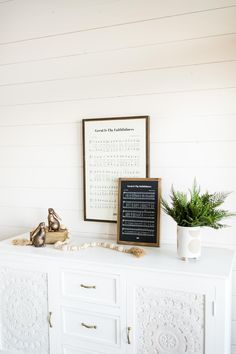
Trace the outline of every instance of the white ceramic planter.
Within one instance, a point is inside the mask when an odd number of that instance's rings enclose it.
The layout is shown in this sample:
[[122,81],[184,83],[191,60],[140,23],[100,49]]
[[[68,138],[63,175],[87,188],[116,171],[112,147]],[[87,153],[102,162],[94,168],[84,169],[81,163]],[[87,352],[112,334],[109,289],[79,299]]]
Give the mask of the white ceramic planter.
[[189,259],[199,259],[201,255],[201,227],[187,227],[177,226],[177,251],[178,255],[181,259],[186,261]]

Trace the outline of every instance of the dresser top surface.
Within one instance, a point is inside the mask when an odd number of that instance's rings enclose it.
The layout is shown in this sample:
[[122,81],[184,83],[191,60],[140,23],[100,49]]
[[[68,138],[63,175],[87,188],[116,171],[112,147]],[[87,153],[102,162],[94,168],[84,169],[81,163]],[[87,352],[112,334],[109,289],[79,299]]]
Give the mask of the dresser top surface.
[[[194,275],[221,278],[227,278],[231,273],[233,266],[235,253],[233,250],[221,248],[203,248],[201,258],[197,261],[193,260],[185,262],[177,258],[176,245],[163,245],[159,248],[155,247],[142,247],[147,252],[145,256],[138,258],[132,255],[100,247],[91,247],[77,251],[63,251],[55,249],[52,244],[42,248],[37,248],[30,246],[13,246],[11,241],[17,237],[0,241],[0,255],[26,257],[31,260],[41,258],[49,259],[60,262],[64,261],[71,261],[81,263],[88,263],[103,266],[115,267],[116,269],[127,268],[134,268],[140,270],[158,271],[172,273],[180,273],[188,275]],[[77,245],[94,241],[98,241],[114,243],[114,240],[81,238],[77,237],[72,237],[69,244]],[[28,238],[28,234],[23,234],[18,238]],[[129,248],[132,246],[123,246]]]

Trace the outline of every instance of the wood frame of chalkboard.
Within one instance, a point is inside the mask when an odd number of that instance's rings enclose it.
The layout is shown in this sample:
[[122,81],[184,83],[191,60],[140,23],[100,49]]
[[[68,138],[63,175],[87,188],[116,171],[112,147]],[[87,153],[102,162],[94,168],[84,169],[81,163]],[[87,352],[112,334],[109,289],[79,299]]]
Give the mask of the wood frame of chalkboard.
[[160,247],[160,210],[161,188],[161,178],[119,178],[118,201],[118,209],[117,232],[117,244],[124,244]]

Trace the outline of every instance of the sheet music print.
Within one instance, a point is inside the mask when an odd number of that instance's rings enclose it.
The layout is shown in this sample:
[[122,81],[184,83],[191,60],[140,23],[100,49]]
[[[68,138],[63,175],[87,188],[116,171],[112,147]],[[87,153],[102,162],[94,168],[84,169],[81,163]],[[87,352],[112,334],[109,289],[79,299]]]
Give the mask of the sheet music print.
[[93,128],[87,131],[88,151],[88,162],[86,168],[87,189],[86,193],[88,206],[87,211],[93,215],[96,211],[96,216],[100,219],[104,219],[116,221],[117,217],[118,177],[145,177],[146,173],[146,161],[143,149],[145,142],[145,128],[143,121],[139,129],[135,129],[131,126],[129,121],[113,121],[104,123],[101,129],[101,121],[98,128],[93,121]]
[[[122,235],[123,239],[127,238],[128,239],[132,238],[138,241],[144,237],[147,238],[151,238],[155,237],[156,227],[155,221],[156,217],[156,190],[150,190],[147,192],[134,190],[133,192],[129,191],[125,191],[123,194],[122,205],[122,226],[121,224],[122,231]],[[144,186],[127,185],[126,189],[127,188],[148,188],[148,186],[142,185]]]

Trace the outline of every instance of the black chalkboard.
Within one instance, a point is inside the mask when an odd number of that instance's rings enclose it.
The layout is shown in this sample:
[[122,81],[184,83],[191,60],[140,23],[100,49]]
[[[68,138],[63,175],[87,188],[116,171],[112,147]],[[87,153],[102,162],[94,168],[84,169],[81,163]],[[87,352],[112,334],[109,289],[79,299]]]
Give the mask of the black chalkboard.
[[161,179],[157,178],[141,178],[129,179],[119,178],[119,194],[118,198],[119,202],[118,209],[118,223],[117,227],[118,231],[117,242],[123,244],[131,244],[149,246],[159,246],[160,215],[160,193]]

